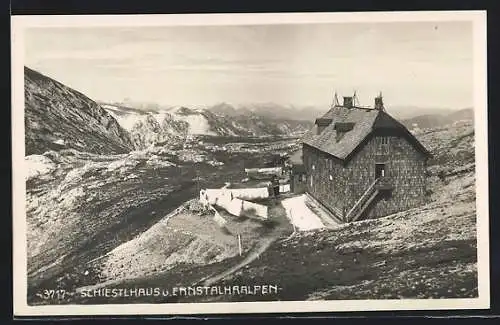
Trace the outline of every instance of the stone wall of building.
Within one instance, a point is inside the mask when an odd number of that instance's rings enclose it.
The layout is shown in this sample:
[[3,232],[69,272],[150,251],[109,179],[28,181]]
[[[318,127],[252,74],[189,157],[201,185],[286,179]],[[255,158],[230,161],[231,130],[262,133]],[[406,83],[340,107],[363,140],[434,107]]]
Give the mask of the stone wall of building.
[[307,180],[306,188],[308,193],[320,202],[338,217],[342,216],[347,208],[345,198],[346,183],[347,179],[341,162],[327,154],[308,146],[304,146],[304,165],[306,170]]
[[384,177],[385,181],[394,186],[391,196],[378,199],[364,217],[369,218],[379,217],[418,206],[425,203],[426,181],[426,163],[424,155],[417,150],[404,138],[399,136],[371,137],[366,144],[358,151],[346,165],[337,159],[312,147],[304,145],[304,164],[307,175],[307,192],[338,216],[344,216],[375,180],[375,167],[377,163],[385,164],[385,172]]
[[359,151],[347,165],[345,171],[348,178],[345,199],[348,206],[352,207],[375,179],[375,164],[380,163],[385,164],[385,170],[384,181],[393,186],[391,196],[377,201],[365,217],[370,218],[383,216],[421,205],[425,202],[426,182],[426,170],[425,157],[418,151],[404,137],[391,136],[387,137],[374,137]]

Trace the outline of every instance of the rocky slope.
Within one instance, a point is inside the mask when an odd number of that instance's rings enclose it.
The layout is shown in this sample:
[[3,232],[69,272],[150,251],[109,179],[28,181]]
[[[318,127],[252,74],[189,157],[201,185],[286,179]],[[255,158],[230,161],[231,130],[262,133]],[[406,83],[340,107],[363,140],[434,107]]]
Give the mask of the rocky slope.
[[200,136],[237,136],[242,137],[265,136],[288,136],[299,135],[309,129],[310,123],[305,121],[283,120],[271,120],[265,117],[256,115],[248,116],[232,116],[220,113],[215,113],[206,109],[194,109],[185,107],[165,108],[160,108],[153,110],[144,110],[127,107],[116,104],[101,104],[107,111],[118,120],[121,126],[129,132],[136,149],[142,149],[152,145],[161,145],[167,142],[184,141],[187,137]]
[[[175,263],[192,259],[202,263],[234,255],[236,242],[233,235],[229,236],[220,231],[217,235],[209,224],[214,221],[208,216],[187,216],[182,220],[178,218],[169,221],[168,225],[154,225],[187,200],[197,197],[199,188],[210,186],[222,187],[226,181],[240,180],[247,176],[244,171],[245,163],[266,164],[293,145],[293,140],[261,141],[254,143],[209,143],[210,139],[223,141],[219,138],[207,137],[204,142],[193,141],[185,148],[176,144],[149,148],[124,154],[104,155],[81,152],[73,149],[65,149],[26,156],[26,200],[28,279],[30,301],[37,300],[36,294],[40,288],[59,287],[74,291],[74,286],[94,284],[107,279],[100,276],[120,278],[141,271],[154,272]],[[110,259],[103,274],[96,273],[92,260],[102,258],[109,253]],[[136,259],[145,259],[144,242],[151,248],[149,263],[135,264]],[[143,239],[127,244],[128,250],[111,251],[119,245],[130,241],[141,234]],[[252,226],[250,221],[237,224]],[[126,252],[125,259],[120,253]],[[168,260],[162,258],[172,255]]]
[[25,66],[25,130],[26,154],[40,154],[46,151],[71,148],[94,153],[110,154],[115,153],[124,153],[131,150],[133,146],[128,134],[107,111],[98,104],[81,93]]

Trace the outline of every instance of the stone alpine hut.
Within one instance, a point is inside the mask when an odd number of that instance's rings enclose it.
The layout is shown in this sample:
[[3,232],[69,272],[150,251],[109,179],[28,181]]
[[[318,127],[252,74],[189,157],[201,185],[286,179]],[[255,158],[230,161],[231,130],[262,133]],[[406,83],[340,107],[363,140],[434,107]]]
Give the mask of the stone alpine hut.
[[337,99],[331,109],[322,116],[316,119],[314,127],[304,136],[302,146],[302,163],[301,172],[305,173],[305,189],[310,200],[324,209],[337,221],[346,222],[384,216],[418,206],[425,202],[426,194],[426,166],[430,153],[403,125],[387,113],[381,95],[375,98],[375,104],[373,108],[355,106],[355,97],[344,97],[342,106]]

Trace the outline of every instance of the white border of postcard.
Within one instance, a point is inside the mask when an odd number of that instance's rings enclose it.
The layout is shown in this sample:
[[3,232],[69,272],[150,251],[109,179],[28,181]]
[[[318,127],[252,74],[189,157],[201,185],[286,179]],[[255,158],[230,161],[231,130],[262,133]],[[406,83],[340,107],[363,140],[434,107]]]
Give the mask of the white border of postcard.
[[[369,12],[347,13],[213,14],[145,15],[91,15],[69,16],[60,15],[32,16],[12,16],[12,101],[13,195],[13,302],[15,316],[97,315],[132,315],[149,314],[154,315],[193,314],[283,313],[312,312],[421,310],[486,309],[490,307],[489,279],[489,232],[487,116],[486,45],[486,11],[452,11],[422,12]],[[474,45],[474,86],[477,222],[478,258],[478,298],[470,299],[427,299],[303,301],[206,303],[135,304],[91,305],[69,305],[27,306],[27,270],[25,192],[24,171],[21,167],[24,160],[24,29],[31,27],[149,26],[184,25],[241,25],[258,24],[386,22],[402,22],[404,21],[470,21],[473,25]]]

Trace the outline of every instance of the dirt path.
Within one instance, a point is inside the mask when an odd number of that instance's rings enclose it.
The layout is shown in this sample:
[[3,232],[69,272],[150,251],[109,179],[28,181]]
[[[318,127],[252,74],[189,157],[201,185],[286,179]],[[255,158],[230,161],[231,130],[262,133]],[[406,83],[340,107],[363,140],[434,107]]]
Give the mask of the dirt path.
[[[197,283],[203,283],[204,286],[209,286],[222,280],[233,274],[258,258],[271,246],[271,244],[286,233],[293,230],[288,218],[287,219],[285,208],[282,201],[279,205],[281,207],[277,210],[273,210],[270,214],[274,214],[277,222],[278,222],[277,228],[262,237],[257,243],[247,254],[243,260],[222,272],[218,274],[202,279]],[[279,211],[281,208],[281,214]]]
[[262,253],[266,251],[267,249],[279,236],[273,235],[275,236],[270,236],[265,238],[254,247],[242,261],[232,267],[221,273],[217,275],[204,280],[204,286],[209,286],[231,275],[237,271],[250,263],[259,257]]

